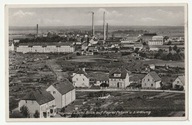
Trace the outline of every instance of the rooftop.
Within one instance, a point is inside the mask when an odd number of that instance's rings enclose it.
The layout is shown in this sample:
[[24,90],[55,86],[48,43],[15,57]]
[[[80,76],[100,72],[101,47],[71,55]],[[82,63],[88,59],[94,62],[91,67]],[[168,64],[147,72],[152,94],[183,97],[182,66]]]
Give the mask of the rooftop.
[[67,81],[69,80],[65,80],[63,81],[57,82],[53,84],[54,89],[55,88],[63,95],[74,89],[74,87],[71,82]]
[[34,90],[32,91],[22,98],[22,100],[32,100],[37,101],[38,104],[41,105],[51,101],[54,100],[54,97],[48,92],[47,91],[38,89],[39,90]]
[[155,80],[153,81],[160,81],[161,79],[156,72],[153,71],[148,74]]

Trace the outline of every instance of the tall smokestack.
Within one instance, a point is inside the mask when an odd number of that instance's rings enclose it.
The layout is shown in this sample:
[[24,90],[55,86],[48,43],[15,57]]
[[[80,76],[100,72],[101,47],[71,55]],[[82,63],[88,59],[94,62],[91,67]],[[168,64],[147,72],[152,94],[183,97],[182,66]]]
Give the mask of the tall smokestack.
[[103,14],[103,31],[104,41],[105,43],[106,37],[106,33],[105,20],[105,11]]
[[106,39],[108,39],[108,22],[106,25]]
[[36,34],[38,38],[38,23],[37,25]]
[[94,21],[94,12],[92,12],[92,35],[95,36],[95,32]]

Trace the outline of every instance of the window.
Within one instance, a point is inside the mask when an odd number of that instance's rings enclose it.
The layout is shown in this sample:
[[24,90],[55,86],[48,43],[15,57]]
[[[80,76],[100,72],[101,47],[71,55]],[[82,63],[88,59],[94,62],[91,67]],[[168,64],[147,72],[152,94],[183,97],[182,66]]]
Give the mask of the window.
[[153,87],[153,84],[151,84],[151,87]]
[[53,109],[50,109],[50,113],[53,113]]
[[150,81],[150,79],[147,80]]
[[24,101],[27,103],[27,100]]
[[177,84],[179,84],[179,81],[177,81]]
[[84,82],[84,77],[83,80]]
[[78,81],[78,78],[75,79]]
[[53,91],[53,94],[57,93],[55,92],[57,91]]

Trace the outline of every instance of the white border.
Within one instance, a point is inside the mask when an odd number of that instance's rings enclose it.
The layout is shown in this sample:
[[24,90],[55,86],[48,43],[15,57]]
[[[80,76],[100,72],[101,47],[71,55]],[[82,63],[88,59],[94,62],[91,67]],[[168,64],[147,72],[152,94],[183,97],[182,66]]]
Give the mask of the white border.
[[[5,4],[12,4],[14,3],[19,4],[23,3],[28,4],[50,4],[51,2],[50,0],[38,2],[38,0],[28,1],[27,2],[24,0],[19,0],[15,1],[11,0],[7,0],[6,2],[4,1],[0,1],[2,4],[1,3],[1,8],[0,15],[4,16],[3,8]],[[99,1],[98,2],[94,1],[92,1],[91,4],[96,3],[102,4],[105,3],[119,3],[117,4],[124,3],[137,3],[135,2],[143,3],[147,3],[151,2],[155,3],[159,3],[159,2],[151,0],[145,1],[139,0],[135,0],[131,2],[129,0],[129,2],[125,0],[112,1],[110,0],[103,0],[103,2]],[[182,3],[187,2],[189,6],[189,15],[190,15],[191,10],[191,6],[192,6],[191,2],[190,2],[186,0],[161,0],[161,2],[166,3],[173,3],[171,2],[178,3]],[[2,80],[2,83],[4,83],[6,82],[3,82],[5,77],[4,75],[5,73],[4,69],[5,63],[4,65],[5,59],[4,61],[5,57],[4,56],[1,56],[1,61],[0,63],[2,67],[3,71],[1,71],[1,75],[0,76]],[[2,103],[1,104],[1,109],[0,111],[2,111],[0,114],[2,123],[5,124],[6,124],[5,120],[5,116],[3,114],[5,110],[5,105]],[[1,86],[0,96],[2,96],[2,101],[3,103],[5,99],[5,95],[4,84],[3,84],[2,88]],[[80,3],[90,3],[90,1],[86,0],[83,0],[83,2],[80,2],[76,0],[71,0],[69,1],[65,1],[65,3]],[[1,28],[1,30],[0,34],[1,38],[5,38],[4,37],[4,22],[2,23],[0,24]],[[190,122],[189,121],[185,121],[183,122],[174,122],[174,125],[181,124],[190,124]],[[161,124],[165,124],[166,123],[164,122],[150,122],[146,123],[145,121],[145,123],[150,125],[151,124],[157,124],[157,125]],[[4,45],[6,44],[2,43],[4,44],[0,47],[2,47],[0,50],[2,54],[2,55],[6,55],[4,53]],[[54,0],[54,4],[64,3],[63,1],[59,0]],[[189,26],[189,34],[191,33],[190,31],[191,28],[190,21]],[[121,121],[118,117],[118,121],[117,119],[116,122],[119,121],[117,122]],[[189,47],[187,48],[191,48],[190,45],[190,41],[189,44],[187,46],[189,45]],[[191,85],[189,85],[189,89],[191,90]],[[191,39],[190,34],[189,36],[189,40]],[[189,20],[191,20],[191,17],[189,16]],[[191,69],[190,64],[188,68]],[[189,100],[190,105],[191,104],[191,100]],[[189,62],[191,58],[189,56]],[[168,123],[173,123],[169,121],[170,122],[165,122]],[[3,18],[2,20],[4,21],[4,17],[1,18]],[[189,81],[191,81],[190,78],[189,76]],[[2,39],[2,41],[6,41],[3,39]],[[190,49],[189,49],[189,53],[190,53]],[[189,109],[191,112],[190,108],[189,106]],[[188,118],[191,119],[191,118],[192,117]],[[97,120],[99,119],[94,119]],[[75,121],[77,120],[72,120]],[[93,124],[95,123],[90,123]],[[131,123],[133,123],[132,121]],[[141,123],[140,121],[139,123]],[[19,122],[18,124],[20,124]],[[29,124],[28,122],[27,124]],[[46,124],[48,124],[47,122]],[[142,124],[144,124],[143,122]],[[130,122],[129,123],[130,125]]]

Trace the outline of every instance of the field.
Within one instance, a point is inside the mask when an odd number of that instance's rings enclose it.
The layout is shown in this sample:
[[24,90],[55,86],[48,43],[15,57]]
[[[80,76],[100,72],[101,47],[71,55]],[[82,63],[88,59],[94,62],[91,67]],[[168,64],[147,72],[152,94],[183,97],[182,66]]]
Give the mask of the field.
[[175,116],[181,117],[185,115],[185,97],[184,93],[180,93],[158,92],[148,92],[144,91],[140,92],[131,92],[125,91],[119,92],[121,91],[102,92],[103,91],[97,92],[89,92],[77,91],[76,94],[77,98],[74,103],[65,108],[64,117],[67,113],[69,117],[170,117],[168,116],[177,117]]

